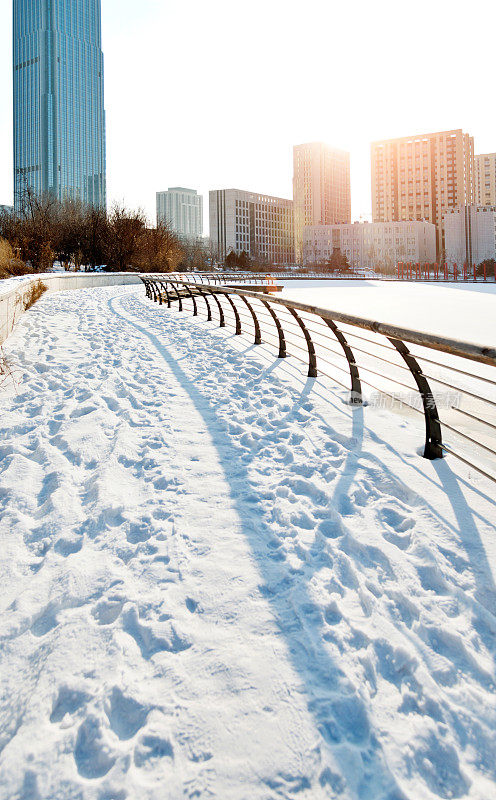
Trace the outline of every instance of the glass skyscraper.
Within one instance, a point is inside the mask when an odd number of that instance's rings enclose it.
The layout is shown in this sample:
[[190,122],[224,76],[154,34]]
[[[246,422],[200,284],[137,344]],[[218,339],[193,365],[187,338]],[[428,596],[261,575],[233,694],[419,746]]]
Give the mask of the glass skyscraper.
[[87,204],[106,206],[106,167],[103,54],[101,47],[101,0],[13,0],[14,148],[14,187],[16,208],[20,206],[27,186],[36,193],[51,192],[61,199],[78,199]]

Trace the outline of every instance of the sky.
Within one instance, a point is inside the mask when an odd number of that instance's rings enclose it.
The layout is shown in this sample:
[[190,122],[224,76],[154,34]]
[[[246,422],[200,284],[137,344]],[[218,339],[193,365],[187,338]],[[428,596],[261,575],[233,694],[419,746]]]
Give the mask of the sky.
[[[457,0],[375,0],[303,0],[252,0],[243,3],[229,0],[102,0],[103,47],[105,58],[105,101],[107,117],[107,199],[143,209],[154,220],[156,192],[176,185],[196,189],[204,195],[204,232],[208,234],[208,190],[231,187],[291,198],[292,191],[292,145],[317,140],[351,151],[352,219],[370,218],[370,142],[379,139],[460,128],[474,136],[476,152],[496,152],[493,55],[496,5],[493,0],[474,0],[468,5]],[[11,0],[2,0],[0,7],[0,203],[12,202],[12,83]]]

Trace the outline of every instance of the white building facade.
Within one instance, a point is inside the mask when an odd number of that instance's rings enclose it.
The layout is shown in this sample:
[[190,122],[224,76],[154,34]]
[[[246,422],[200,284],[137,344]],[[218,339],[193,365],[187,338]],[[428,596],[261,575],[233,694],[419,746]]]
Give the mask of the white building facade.
[[336,249],[346,256],[351,266],[372,269],[376,267],[393,268],[398,262],[431,263],[436,262],[436,227],[432,223],[419,221],[400,222],[354,223],[345,225],[309,226],[304,229],[303,257],[305,265],[322,264],[328,261]]
[[446,258],[448,264],[462,266],[465,262],[469,265],[477,265],[488,259],[496,259],[496,205],[469,205],[447,210],[444,217],[444,223]]
[[202,237],[203,232],[203,198],[195,190],[179,187],[174,187],[156,194],[156,201],[157,223],[164,222],[168,223],[174,231],[184,238],[195,239]]
[[209,197],[210,238],[221,262],[232,251],[239,255],[244,251],[255,261],[274,265],[289,266],[294,264],[294,229],[293,204],[291,200],[235,189],[210,190]]

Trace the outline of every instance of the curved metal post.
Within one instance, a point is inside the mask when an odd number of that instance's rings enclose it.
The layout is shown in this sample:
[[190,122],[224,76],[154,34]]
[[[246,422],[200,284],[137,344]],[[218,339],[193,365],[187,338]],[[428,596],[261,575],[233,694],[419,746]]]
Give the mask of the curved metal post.
[[249,310],[251,314],[253,320],[255,331],[255,339],[254,344],[259,345],[262,343],[261,332],[259,321],[257,316],[250,302],[248,302],[247,298],[241,295],[241,299],[242,299]]
[[442,438],[441,428],[436,403],[428,382],[415,358],[411,353],[403,341],[388,337],[388,339],[400,354],[410,370],[419,390],[423,404],[426,429],[426,437],[424,453],[424,458],[432,460],[443,457]]
[[157,302],[157,293],[156,289],[155,280],[151,280],[150,283],[151,288],[154,302]]
[[241,322],[238,310],[232,298],[229,294],[225,294],[232,308],[234,313],[236,326],[235,335],[241,335],[242,331],[241,326]]
[[214,299],[217,305],[219,311],[220,319],[220,323],[219,327],[225,327],[225,323],[224,312],[220,302],[218,298],[214,292],[213,289],[209,289],[211,295]]
[[141,279],[145,286],[146,297],[149,299],[152,299],[151,294],[151,292],[149,286],[149,282],[145,279],[141,277]]
[[207,309],[207,321],[212,321],[212,315],[210,306],[207,295],[202,291],[204,290],[200,289],[198,290],[200,295],[205,301]]
[[165,286],[163,282],[163,281],[157,279],[157,284],[159,284],[161,288],[160,289],[158,293],[159,299],[159,304],[161,305],[163,301],[163,291],[165,291]]
[[171,308],[171,302],[169,292],[167,286],[167,281],[165,281],[165,283],[161,285],[163,285],[166,294],[167,300],[167,307],[170,308]]
[[355,405],[361,405],[363,401],[361,383],[358,369],[353,352],[344,335],[338,328],[334,321],[325,318],[324,321],[333,332],[342,348],[348,362],[351,378],[351,389],[350,404]]
[[172,286],[177,296],[177,298],[179,302],[179,312],[183,312],[182,300],[181,296],[178,291],[177,286],[175,283],[171,282],[171,286]]
[[309,332],[303,320],[293,308],[288,309],[301,328],[307,344],[309,360],[309,364],[308,377],[318,377],[315,348]]
[[188,293],[192,300],[193,304],[193,316],[197,316],[198,314],[196,299],[191,290],[186,284],[185,287]]
[[286,347],[286,342],[284,332],[281,323],[274,310],[268,301],[260,299],[264,306],[269,312],[272,317],[277,329],[279,340],[279,351],[278,358],[286,358],[287,354]]

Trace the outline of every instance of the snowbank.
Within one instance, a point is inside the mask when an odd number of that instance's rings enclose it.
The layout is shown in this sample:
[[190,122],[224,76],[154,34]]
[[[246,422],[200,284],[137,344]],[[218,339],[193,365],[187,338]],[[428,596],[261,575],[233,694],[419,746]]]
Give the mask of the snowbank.
[[404,421],[378,408],[349,408],[324,380],[303,380],[299,370],[226,330],[147,302],[140,286],[61,293],[43,298],[20,322],[4,348],[17,365],[17,390],[4,388],[1,402],[0,529],[2,534],[0,799],[162,800],[189,797],[264,800],[279,798],[366,798],[370,800],[457,798],[488,800],[496,789],[495,690],[496,610],[494,505],[488,484],[452,461],[429,462],[415,456],[422,420]]

